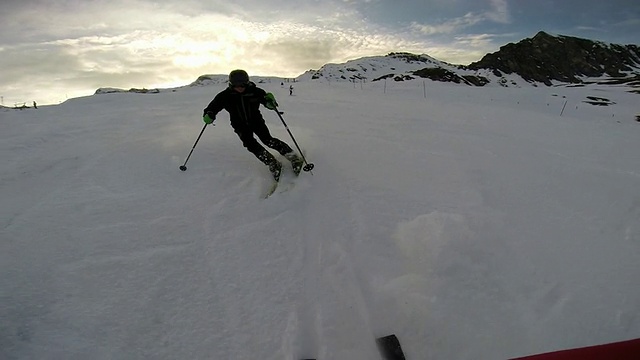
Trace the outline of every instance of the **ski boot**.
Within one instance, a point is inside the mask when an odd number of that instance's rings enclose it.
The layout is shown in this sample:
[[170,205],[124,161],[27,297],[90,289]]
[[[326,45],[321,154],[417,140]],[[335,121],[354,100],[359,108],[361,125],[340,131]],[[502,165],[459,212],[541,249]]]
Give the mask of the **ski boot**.
[[275,181],[278,182],[281,176],[282,164],[278,161],[274,159],[274,162],[271,163],[267,166],[269,166],[269,170],[271,173]]
[[296,154],[293,151],[284,155],[286,159],[290,161],[295,175],[298,176],[302,169],[304,161]]
[[280,178],[282,168],[282,164],[270,153],[265,150],[259,154],[258,157],[259,160],[269,167],[269,171],[270,171],[275,181],[278,182]]

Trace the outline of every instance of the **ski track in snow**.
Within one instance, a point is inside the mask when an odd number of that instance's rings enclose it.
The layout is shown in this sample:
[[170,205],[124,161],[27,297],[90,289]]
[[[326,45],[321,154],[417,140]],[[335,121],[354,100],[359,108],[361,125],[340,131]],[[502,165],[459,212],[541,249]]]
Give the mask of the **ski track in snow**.
[[[343,178],[327,163],[322,172],[314,179],[314,185],[319,184],[312,192],[328,194],[305,206],[299,224],[305,224],[301,236],[305,249],[304,283],[306,304],[302,307],[303,333],[313,337],[309,339],[301,339],[302,345],[309,341],[309,349],[302,349],[321,358],[375,358],[374,337],[371,332],[369,308],[362,286],[367,282],[360,276],[354,250],[364,224],[354,212],[354,202],[349,185],[339,186]],[[340,339],[341,343],[334,344],[326,337]],[[338,186],[338,191],[331,189]],[[299,355],[310,356],[304,353]]]

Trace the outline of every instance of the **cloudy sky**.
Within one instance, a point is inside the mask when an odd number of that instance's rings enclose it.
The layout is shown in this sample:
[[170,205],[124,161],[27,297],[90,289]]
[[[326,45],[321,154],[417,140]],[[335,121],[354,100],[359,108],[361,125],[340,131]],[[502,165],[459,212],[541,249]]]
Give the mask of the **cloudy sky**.
[[245,68],[250,74],[295,77],[307,70],[364,56],[384,55],[392,51],[423,53],[454,64],[468,64],[510,42],[517,42],[542,30],[550,33],[582,37],[620,44],[640,44],[640,0],[283,0],[275,1],[253,0],[234,1],[222,0],[0,0],[0,96],[5,107],[24,102],[58,103],[68,98],[90,95],[99,87],[138,88],[170,87],[188,84],[202,74],[225,74],[236,68]]

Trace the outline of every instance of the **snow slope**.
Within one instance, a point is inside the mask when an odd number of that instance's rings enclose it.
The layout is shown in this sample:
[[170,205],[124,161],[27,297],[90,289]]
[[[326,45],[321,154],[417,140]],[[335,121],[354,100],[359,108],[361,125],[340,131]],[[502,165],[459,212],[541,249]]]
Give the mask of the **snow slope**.
[[[397,333],[408,359],[499,359],[640,337],[640,125],[634,120],[639,97],[615,88],[480,88],[416,80],[402,83],[295,83],[294,97],[277,81],[260,85],[275,94],[290,128],[316,169],[294,180],[286,174],[281,191],[265,201],[260,198],[269,185],[267,169],[242,147],[223,114],[205,131],[184,172],[178,171],[202,127],[201,111],[222,85],[187,87],[155,94],[106,93],[30,110],[0,110],[0,273],[0,359],[297,359],[307,357],[336,360],[378,358],[374,337]],[[291,143],[278,117],[263,111],[274,135]],[[606,97],[616,104],[602,108],[583,103],[587,96]]]

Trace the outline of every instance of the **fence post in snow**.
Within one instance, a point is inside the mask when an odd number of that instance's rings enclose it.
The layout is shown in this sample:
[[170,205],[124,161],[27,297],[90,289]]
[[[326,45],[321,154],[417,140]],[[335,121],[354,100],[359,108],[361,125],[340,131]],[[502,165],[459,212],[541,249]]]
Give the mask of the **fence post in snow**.
[[561,111],[560,116],[562,116],[568,100],[565,100],[565,102],[563,106]]

